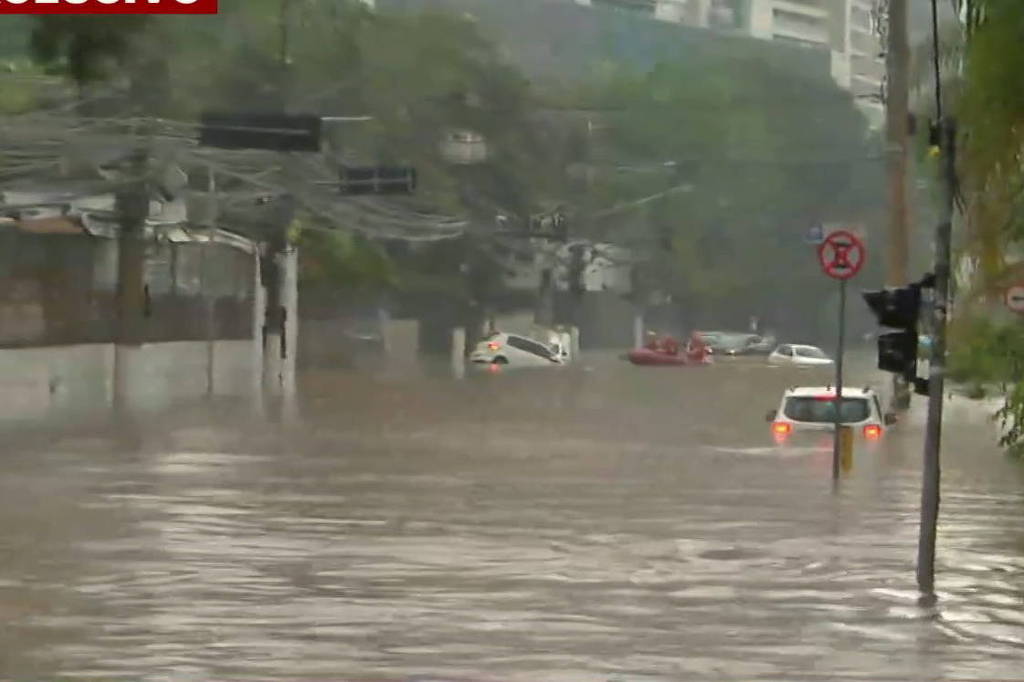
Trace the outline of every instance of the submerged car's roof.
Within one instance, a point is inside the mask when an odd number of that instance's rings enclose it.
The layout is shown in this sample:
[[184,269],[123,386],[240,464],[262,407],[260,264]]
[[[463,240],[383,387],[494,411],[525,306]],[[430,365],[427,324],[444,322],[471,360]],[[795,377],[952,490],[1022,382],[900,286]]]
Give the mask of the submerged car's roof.
[[[835,388],[832,386],[825,386],[821,387],[794,387],[787,390],[786,397],[818,397],[822,396],[835,395]],[[869,387],[863,388],[857,388],[844,386],[841,394],[845,397],[869,397],[875,393],[873,389]]]

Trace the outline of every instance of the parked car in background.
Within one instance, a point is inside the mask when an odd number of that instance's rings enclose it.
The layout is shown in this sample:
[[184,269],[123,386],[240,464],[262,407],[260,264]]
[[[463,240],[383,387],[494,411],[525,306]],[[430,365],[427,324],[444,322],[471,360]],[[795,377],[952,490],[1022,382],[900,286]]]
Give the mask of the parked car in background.
[[470,360],[473,364],[518,367],[549,367],[565,365],[568,359],[568,350],[558,338],[555,347],[526,336],[498,332],[479,343],[470,356]]
[[747,343],[742,352],[745,355],[757,355],[768,356],[778,345],[776,338],[773,335],[763,336],[752,334],[748,338]]
[[795,344],[782,344],[769,355],[768,360],[771,364],[801,366],[825,366],[834,364],[833,360],[822,350],[815,346]]
[[710,348],[713,354],[732,356],[745,354],[748,342],[752,335],[748,333],[723,331],[698,331],[693,333]]

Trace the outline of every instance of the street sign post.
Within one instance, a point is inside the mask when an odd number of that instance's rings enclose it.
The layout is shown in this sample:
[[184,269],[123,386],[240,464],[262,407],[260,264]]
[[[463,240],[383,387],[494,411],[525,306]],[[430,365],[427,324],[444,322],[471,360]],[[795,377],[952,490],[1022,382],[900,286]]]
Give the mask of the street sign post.
[[836,357],[836,372],[834,412],[833,473],[833,480],[838,481],[842,467],[843,441],[842,421],[843,365],[845,346],[845,325],[846,317],[847,281],[858,273],[862,268],[866,259],[866,251],[862,241],[848,230],[837,230],[830,233],[818,247],[818,258],[824,274],[839,281],[839,308],[838,337]]
[[818,249],[819,261],[826,275],[835,279],[842,281],[848,280],[857,274],[863,266],[865,258],[865,249],[861,240],[851,232],[846,230],[837,230],[830,233],[823,241]]
[[1013,312],[1020,314],[1024,314],[1024,284],[1018,284],[1007,288],[1004,298],[1007,308]]

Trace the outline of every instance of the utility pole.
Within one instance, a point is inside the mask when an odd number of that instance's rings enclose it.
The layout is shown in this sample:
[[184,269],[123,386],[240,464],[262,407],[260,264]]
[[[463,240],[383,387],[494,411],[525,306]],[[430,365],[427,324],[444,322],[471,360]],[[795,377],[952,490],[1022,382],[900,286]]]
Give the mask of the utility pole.
[[546,241],[541,256],[543,261],[540,275],[541,279],[535,318],[536,325],[543,328],[553,328],[556,322],[556,301],[557,285],[555,279],[555,272],[561,250],[568,244],[568,219],[560,210],[556,210],[553,214],[543,217],[540,221],[546,232],[550,224],[550,236]]
[[933,338],[928,383],[929,400],[925,436],[917,576],[919,591],[928,600],[934,600],[935,553],[940,496],[941,471],[940,464],[946,359],[946,335],[950,295],[951,248],[956,182],[956,127],[954,122],[943,114],[938,28],[938,15],[936,0],[932,0],[932,21],[937,121],[932,133],[933,141],[940,146],[944,185],[940,217],[935,238],[934,290],[932,306],[932,332]]
[[[266,255],[262,265],[267,294],[266,299],[264,355],[264,384],[269,393],[282,396],[282,411],[285,418],[290,418],[294,409],[295,354],[297,350],[292,342],[298,337],[292,332],[297,324],[297,310],[289,310],[291,301],[290,288],[293,284],[290,269],[294,255],[288,241],[288,224],[277,226],[266,245]],[[280,42],[279,55],[278,94],[281,114],[287,113],[289,97],[290,37],[292,0],[280,0],[279,17]],[[293,164],[288,152],[283,152],[282,161],[287,189],[291,192],[294,177]],[[289,221],[294,217],[288,209],[284,214]],[[289,195],[286,200],[289,207],[294,203]]]
[[116,211],[119,221],[118,256],[114,373],[112,404],[115,416],[122,416],[126,413],[132,365],[145,339],[145,318],[146,302],[145,279],[145,222],[149,214],[149,185],[147,179],[148,152],[143,148],[133,152],[127,167],[128,182],[116,195]]
[[[888,240],[886,284],[890,287],[904,287],[908,281],[909,245],[909,215],[907,197],[910,145],[909,76],[910,52],[908,30],[908,0],[885,0],[888,6],[886,41],[887,75],[888,86],[886,95],[889,204],[890,210]],[[894,374],[893,385],[892,409],[902,411],[910,407],[911,387],[902,377]]]

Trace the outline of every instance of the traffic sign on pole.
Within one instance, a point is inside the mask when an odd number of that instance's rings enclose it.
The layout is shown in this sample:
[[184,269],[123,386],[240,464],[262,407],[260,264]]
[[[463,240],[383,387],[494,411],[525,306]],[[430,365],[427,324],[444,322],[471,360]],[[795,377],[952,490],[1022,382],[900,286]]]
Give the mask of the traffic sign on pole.
[[1008,288],[1005,294],[1005,303],[1008,309],[1019,314],[1024,314],[1024,284],[1018,284]]
[[820,245],[825,239],[825,228],[820,224],[816,224],[809,228],[804,238],[805,243],[807,243],[816,246]]
[[825,274],[835,279],[846,280],[855,276],[862,268],[866,259],[866,251],[862,241],[848,230],[838,230],[829,234],[818,248],[819,261]]
[[862,268],[866,259],[866,252],[863,242],[849,230],[833,230],[827,235],[818,247],[818,259],[824,273],[839,282],[839,304],[838,335],[835,367],[836,371],[835,392],[833,411],[833,480],[837,485],[846,460],[843,447],[844,427],[842,419],[846,313],[847,281],[858,273]]

